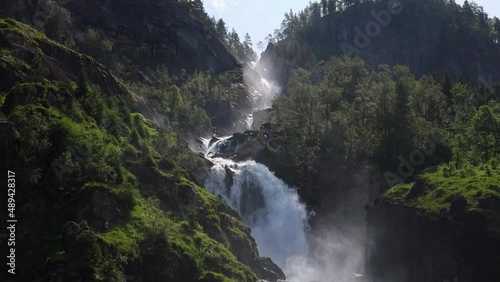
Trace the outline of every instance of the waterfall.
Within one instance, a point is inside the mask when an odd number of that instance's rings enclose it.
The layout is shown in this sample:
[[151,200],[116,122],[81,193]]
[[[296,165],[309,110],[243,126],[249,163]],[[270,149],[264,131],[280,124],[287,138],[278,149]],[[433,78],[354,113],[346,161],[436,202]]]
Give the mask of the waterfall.
[[256,62],[252,62],[251,64],[246,66],[244,72],[249,75],[244,76],[245,83],[248,88],[248,95],[252,105],[252,110],[250,114],[245,118],[246,130],[257,129],[261,124],[256,125],[255,129],[253,124],[254,120],[254,113],[257,111],[261,111],[266,110],[272,107],[272,103],[274,98],[283,90],[276,82],[268,80],[261,76],[255,69]]
[[[272,173],[265,165],[252,161],[237,162],[216,156],[231,136],[208,139],[200,138],[203,144],[201,152],[215,165],[211,168],[211,173],[204,183],[210,192],[218,196],[237,212],[250,228],[252,236],[256,241],[259,254],[264,257],[270,257],[285,273],[290,282],[300,282],[319,281],[316,268],[311,266],[309,259],[309,247],[306,237],[306,232],[308,227],[306,206],[300,201],[297,192]],[[274,83],[255,75],[252,79],[247,79],[246,84],[253,108],[251,113],[241,122],[245,122],[247,129],[253,129],[254,113],[271,108],[274,97],[281,92],[281,88]]]
[[[238,151],[238,144],[231,143],[229,137],[200,138],[202,146],[196,149],[214,164],[209,177],[205,181],[205,186],[237,212],[250,228],[252,236],[256,241],[260,256],[269,257],[284,271],[288,282],[333,282],[362,281],[357,279],[363,275],[354,274],[355,280],[351,280],[352,276],[351,268],[347,268],[343,271],[336,266],[333,256],[342,248],[347,245],[342,241],[343,237],[331,232],[327,232],[327,239],[322,239],[308,233],[308,216],[305,205],[301,202],[296,191],[274,175],[266,166],[252,160],[248,161],[238,162],[220,157],[221,153],[228,149]],[[240,122],[245,122],[247,129],[254,129],[255,112],[271,108],[274,97],[282,91],[274,82],[270,82],[263,78],[255,76],[253,80],[246,81],[253,107],[253,112]],[[341,255],[338,265],[345,265],[346,257]],[[345,278],[339,280],[340,275]],[[315,243],[310,242],[312,238]],[[311,250],[309,243],[313,246]]]
[[261,82],[260,82],[262,90],[261,90],[263,94],[261,99],[260,102],[259,109],[266,109],[271,107],[273,99],[275,98],[277,94],[281,92],[281,90],[282,90],[280,86],[276,85],[276,83],[272,81],[269,81],[263,78],[261,78]]
[[264,165],[253,161],[237,162],[227,159],[212,156],[217,153],[218,147],[226,141],[226,137],[212,143],[207,139],[202,139],[206,150],[204,155],[214,163],[211,175],[207,180],[205,184],[210,191],[219,196],[232,208],[238,212],[251,229],[251,235],[255,238],[259,252],[261,256],[269,257],[287,273],[294,271],[286,268],[298,258],[304,258],[308,256],[308,245],[306,240],[307,214],[305,206],[300,201],[297,193],[278,178]]

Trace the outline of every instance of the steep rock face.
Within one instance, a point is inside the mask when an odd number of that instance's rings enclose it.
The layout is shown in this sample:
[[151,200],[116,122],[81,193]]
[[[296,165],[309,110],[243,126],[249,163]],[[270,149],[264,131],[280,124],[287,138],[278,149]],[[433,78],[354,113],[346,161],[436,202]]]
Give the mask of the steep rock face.
[[402,282],[483,281],[497,281],[500,274],[500,257],[498,253],[500,246],[500,234],[498,229],[494,229],[484,218],[465,213],[457,207],[459,200],[452,210],[453,216],[447,218],[427,216],[422,210],[386,201],[377,201],[374,207],[367,207],[368,236],[370,240],[367,252],[367,272],[374,282]]
[[118,1],[104,1],[91,0],[87,1],[72,1],[68,6],[72,16],[76,18],[81,26],[89,26],[105,30],[108,35],[116,40],[114,47],[135,59],[137,65],[148,66],[153,68],[158,65],[166,65],[170,71],[177,73],[182,69],[189,71],[197,70],[202,71],[210,71],[218,73],[231,69],[237,64],[236,60],[217,37],[194,16],[192,11],[185,7],[182,2],[159,0],[140,1],[136,0]]

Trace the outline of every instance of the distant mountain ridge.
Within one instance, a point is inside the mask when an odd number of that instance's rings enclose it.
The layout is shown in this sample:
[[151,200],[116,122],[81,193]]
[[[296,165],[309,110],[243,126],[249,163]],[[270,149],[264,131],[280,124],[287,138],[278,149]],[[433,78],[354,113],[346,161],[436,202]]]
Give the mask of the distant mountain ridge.
[[[469,8],[442,1],[425,1],[403,0],[401,1],[368,1],[350,6],[343,11],[326,14],[315,20],[315,4],[306,13],[310,16],[309,24],[301,28],[296,28],[294,18],[287,15],[288,23],[278,36],[262,55],[261,68],[274,66],[277,70],[274,78],[286,83],[292,69],[298,66],[306,67],[322,60],[326,60],[331,56],[343,56],[360,57],[373,68],[380,64],[395,65],[408,65],[417,78],[424,74],[440,73],[443,77],[446,73],[455,80],[461,79],[473,84],[481,77],[490,77],[494,81],[500,81],[500,44],[493,40],[498,40],[496,20],[488,19],[481,7],[470,4]],[[305,62],[300,60],[301,56],[306,58]],[[299,49],[303,52],[292,51]],[[314,60],[310,59],[314,55]]]

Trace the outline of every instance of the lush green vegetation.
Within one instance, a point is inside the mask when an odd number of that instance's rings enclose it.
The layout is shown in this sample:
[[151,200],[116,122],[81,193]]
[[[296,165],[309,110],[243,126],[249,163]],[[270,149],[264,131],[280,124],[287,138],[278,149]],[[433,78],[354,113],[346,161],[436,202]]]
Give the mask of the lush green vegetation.
[[[10,19],[0,19],[0,118],[15,123],[14,149],[17,173],[28,176],[19,182],[27,194],[19,196],[33,207],[52,207],[40,215],[27,211],[23,215],[32,241],[25,243],[21,252],[43,246],[25,267],[27,280],[65,264],[96,281],[122,281],[130,269],[146,267],[151,255],[161,260],[157,265],[172,265],[168,272],[179,277],[188,272],[195,279],[222,281],[255,281],[256,275],[235,256],[236,248],[245,247],[252,258],[258,255],[247,228],[224,204],[196,183],[189,171],[207,169],[204,160],[187,149],[181,137],[185,134],[208,135],[214,132],[214,126],[231,121],[232,112],[241,105],[242,70],[238,68],[218,74],[199,71],[170,73],[162,64],[153,70],[140,53],[126,53],[116,47],[117,39],[105,31],[90,26],[79,26],[65,7],[55,0],[42,0],[42,4],[49,8],[48,21],[36,30]],[[267,39],[277,56],[284,59],[293,70],[284,93],[275,100],[271,116],[278,129],[269,135],[267,151],[277,174],[298,187],[304,200],[312,206],[317,205],[343,180],[356,177],[359,168],[368,163],[380,171],[396,171],[401,161],[417,150],[429,152],[411,174],[418,179],[425,179],[429,187],[415,199],[409,196],[416,185],[402,176],[395,180],[399,183],[384,194],[383,199],[402,202],[435,214],[443,214],[460,195],[467,200],[468,210],[493,217],[498,214],[493,205],[499,199],[500,105],[493,99],[481,100],[470,86],[462,82],[453,84],[449,77],[435,74],[415,77],[408,67],[381,65],[373,69],[360,59],[329,56],[341,53],[317,41],[325,19],[340,17],[352,7],[358,7],[361,1],[322,1],[313,3],[297,14],[287,13],[281,29]],[[448,24],[445,32],[450,43],[471,40],[499,45],[500,20],[488,18],[479,6],[467,2],[463,7],[449,1],[424,1],[408,0],[404,3],[422,20],[437,14]],[[235,30],[229,32],[223,20],[209,19],[200,0],[192,1],[174,1],[203,24],[207,36],[215,35],[236,56],[246,63],[256,59],[251,38],[246,35],[242,43]],[[122,210],[103,226],[95,223],[95,218],[80,215],[97,192]],[[35,12],[20,1],[5,1],[0,4],[0,15],[19,18]],[[65,223],[74,219],[82,230],[67,247],[58,238]],[[106,64],[121,81],[115,88],[107,87],[103,73],[114,82],[114,77],[88,56]],[[366,9],[383,5],[382,1],[363,1]],[[151,120],[132,110],[138,106]],[[431,150],[426,142],[431,136],[435,139]],[[56,49],[51,58],[44,53]],[[145,272],[155,274],[158,269],[152,268]],[[409,20],[407,25],[418,26]]]
[[[279,136],[277,146],[270,146],[276,157],[277,167],[284,167],[297,173],[292,179],[302,184],[304,197],[314,202],[325,183],[334,183],[334,175],[325,173],[325,168],[342,167],[355,169],[356,165],[368,161],[385,171],[397,171],[398,165],[415,152],[420,152],[420,156],[411,160],[417,164],[411,174],[417,174],[425,168],[448,162],[456,171],[470,166],[475,167],[487,164],[493,167],[498,164],[500,143],[500,107],[493,99],[482,105],[473,90],[465,84],[457,83],[446,94],[440,82],[431,76],[424,76],[417,80],[405,66],[390,67],[382,65],[376,72],[371,72],[364,62],[358,59],[333,58],[309,70],[297,68],[291,79],[286,93],[275,100],[272,116],[278,123]],[[408,176],[399,172],[396,183],[401,182]],[[392,179],[386,179],[390,187],[394,185]],[[306,179],[317,179],[315,183],[308,183]]]
[[[272,76],[287,86],[281,96],[275,100],[272,118],[277,121],[279,132],[269,144],[267,153],[272,155],[270,163],[279,176],[302,188],[299,193],[312,206],[321,205],[324,194],[340,200],[359,180],[367,178],[384,184],[370,184],[376,189],[385,189],[399,183],[409,181],[426,168],[444,164],[453,166],[455,170],[497,164],[499,156],[500,108],[496,98],[500,92],[495,86],[478,84],[475,80],[432,70],[425,70],[415,65],[409,67],[377,65],[380,60],[373,59],[388,50],[396,57],[400,47],[397,42],[402,38],[410,41],[417,37],[423,40],[429,35],[428,23],[447,36],[440,37],[440,46],[449,46],[444,50],[459,49],[473,41],[494,53],[498,52],[499,20],[488,16],[479,5],[467,1],[461,6],[452,1],[423,1],[405,0],[399,1],[404,8],[399,19],[393,14],[391,26],[384,26],[384,36],[374,37],[369,49],[357,55],[367,60],[345,58],[340,43],[353,34],[344,26],[361,26],[367,22],[370,12],[387,9],[387,1],[312,1],[303,11],[286,13],[281,27],[267,37],[268,51],[263,54],[263,66],[279,69],[282,73]],[[399,171],[400,165],[416,154],[420,154],[405,174]],[[373,173],[357,176],[365,168],[374,167],[381,172],[381,177]],[[424,49],[429,46],[424,42],[409,53]],[[388,194],[391,195],[410,184],[402,184]],[[401,56],[395,61],[405,61],[409,56]],[[288,171],[297,172],[291,176]],[[426,56],[425,52],[417,56]]]
[[[182,129],[197,133],[208,132],[210,121],[205,112],[192,103],[196,100],[193,85],[206,80],[217,84],[216,78],[201,74],[194,75],[193,82],[186,82],[181,90],[168,81],[156,88],[132,84],[131,89],[140,90],[146,99],[155,100],[158,112],[165,113],[172,124],[161,127],[132,110],[127,97],[98,86],[91,78],[98,76],[85,63],[96,64],[92,59],[73,52],[67,53],[78,62],[79,75],[66,74],[73,79],[55,79],[51,66],[38,63],[49,59],[39,47],[59,49],[62,53],[65,48],[25,25],[9,20],[0,20],[0,29],[2,57],[0,73],[4,74],[1,89],[1,107],[3,119],[13,122],[15,133],[12,149],[15,157],[12,161],[18,175],[23,175],[17,184],[24,189],[17,194],[19,202],[34,206],[41,205],[49,207],[40,214],[20,210],[17,215],[25,220],[27,237],[34,239],[23,244],[19,251],[28,254],[28,250],[43,247],[27,260],[21,261],[19,276],[28,280],[50,274],[62,264],[72,269],[66,275],[74,275],[93,281],[124,281],[130,267],[146,267],[142,262],[153,249],[159,258],[158,265],[172,265],[166,273],[170,275],[188,275],[194,279],[212,276],[213,281],[256,281],[256,275],[233,254],[236,240],[258,258],[256,247],[250,239],[248,229],[222,202],[195,183],[189,171],[178,163],[203,169],[201,158],[188,150],[177,133]],[[81,231],[72,239],[59,240],[61,228],[68,221],[76,221]],[[22,51],[7,38],[16,38],[27,43],[23,47],[33,52],[36,59],[31,60],[19,55]],[[99,217],[109,213],[107,205],[116,206],[116,214],[107,219],[104,226],[97,224]],[[93,205],[96,214],[86,215],[87,205]],[[158,274],[151,268],[149,282]],[[208,99],[209,89],[203,95]]]

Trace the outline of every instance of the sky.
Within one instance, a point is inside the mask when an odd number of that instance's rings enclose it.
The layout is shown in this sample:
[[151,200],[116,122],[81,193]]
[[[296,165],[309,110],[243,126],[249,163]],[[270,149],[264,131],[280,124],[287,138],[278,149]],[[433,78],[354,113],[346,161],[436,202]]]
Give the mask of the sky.
[[[203,0],[205,8],[208,14],[217,18],[223,18],[229,29],[234,28],[242,39],[244,34],[248,32],[252,38],[255,48],[257,41],[263,41],[268,34],[273,33],[275,29],[279,28],[285,13],[291,9],[296,13],[308,5],[311,0]],[[483,7],[490,17],[495,16],[500,17],[500,0],[475,0],[475,2]],[[456,3],[463,4],[464,0],[456,0]],[[260,49],[255,51],[260,53]]]

